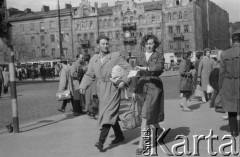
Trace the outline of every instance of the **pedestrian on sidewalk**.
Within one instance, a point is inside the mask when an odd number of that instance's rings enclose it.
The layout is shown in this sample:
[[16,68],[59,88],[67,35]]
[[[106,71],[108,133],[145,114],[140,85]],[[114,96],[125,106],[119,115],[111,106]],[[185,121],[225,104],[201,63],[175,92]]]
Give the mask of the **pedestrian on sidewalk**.
[[130,88],[133,93],[132,98],[137,101],[138,107],[139,112],[142,119],[141,128],[141,134],[139,143],[136,151],[136,155],[142,155],[144,146],[143,138],[144,134],[142,130],[147,129],[151,126],[156,128],[161,129],[159,123],[164,120],[164,92],[162,80],[159,76],[163,73],[164,65],[165,60],[164,59],[163,53],[157,52],[156,49],[159,45],[159,42],[156,36],[152,35],[145,35],[142,40],[142,46],[145,47],[145,53],[140,53],[137,59],[136,64],[135,70],[139,70],[138,74],[140,77],[139,79],[135,79],[136,77],[132,79],[133,83],[131,88]]
[[62,92],[66,90],[70,90],[71,94],[72,97],[69,99],[63,100],[62,105],[60,109],[58,109],[59,112],[63,112],[64,114],[66,106],[69,101],[70,103],[71,101],[72,105],[74,111],[73,98],[73,89],[72,85],[73,87],[72,79],[70,73],[70,68],[67,64],[67,61],[65,60],[61,60],[63,61],[60,61],[62,67],[61,72],[59,84],[58,92]]
[[221,99],[223,107],[223,111],[228,112],[228,117],[231,134],[232,136],[237,137],[239,134],[239,125],[237,120],[237,116],[240,112],[240,31],[238,31],[234,33],[233,32],[232,39],[233,44],[231,48],[223,52],[221,56],[220,63],[219,85],[219,87],[221,95]]
[[3,87],[4,91],[3,89],[4,94],[7,94],[8,90],[9,83],[10,77],[9,71],[8,73],[6,66],[5,68],[4,66],[4,71],[2,73],[4,82],[3,83]]
[[[115,134],[115,138],[111,143],[114,144],[124,141],[124,137],[118,122],[119,118],[120,101],[121,95],[121,90],[127,82],[127,76],[131,69],[131,65],[126,62],[121,56],[119,52],[110,52],[109,47],[109,38],[105,36],[99,36],[97,40],[97,44],[99,49],[99,53],[94,55],[91,59],[89,64],[88,69],[83,78],[79,88],[81,93],[84,93],[88,86],[92,84],[96,79],[97,83],[97,92],[99,100],[99,109],[98,124],[101,129],[99,140],[95,145],[100,151],[103,151],[103,146],[108,135],[109,131],[112,126]],[[126,73],[126,77],[122,80],[118,82],[116,82],[110,78],[113,67],[117,65],[124,69]]]
[[183,53],[182,61],[181,61],[179,70],[180,78],[179,86],[179,90],[182,96],[181,101],[180,107],[182,108],[182,111],[189,112],[193,111],[192,110],[188,108],[187,102],[193,93],[193,77],[191,71],[194,67],[189,57],[190,57],[192,52],[190,51]]
[[73,91],[74,109],[73,114],[74,116],[78,116],[82,114],[84,114],[83,109],[83,102],[86,101],[81,99],[85,99],[83,95],[79,92],[79,86],[83,77],[84,73],[85,73],[83,69],[83,65],[84,61],[83,59],[84,55],[83,54],[79,54],[76,56],[76,60],[72,65],[70,69],[71,73],[71,76],[73,80]]
[[0,97],[1,99],[2,88],[4,80],[2,72],[2,67],[0,67]]
[[204,102],[206,102],[211,99],[211,95],[210,91],[208,94],[207,88],[209,87],[209,76],[211,72],[213,69],[213,68],[215,61],[210,57],[211,53],[211,51],[208,47],[204,52],[206,56],[203,57],[199,64],[198,71],[198,82],[200,82],[201,86],[201,90],[202,90],[204,94],[203,93],[202,100]]

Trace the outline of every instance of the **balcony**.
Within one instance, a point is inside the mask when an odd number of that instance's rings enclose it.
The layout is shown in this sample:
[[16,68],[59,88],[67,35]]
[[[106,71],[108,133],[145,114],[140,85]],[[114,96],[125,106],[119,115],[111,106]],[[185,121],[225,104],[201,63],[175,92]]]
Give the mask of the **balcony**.
[[90,43],[89,40],[81,40],[80,43],[83,48],[89,48],[90,47]]
[[124,44],[136,44],[137,43],[136,38],[137,37],[124,37],[123,40]]
[[176,34],[174,33],[173,37],[174,41],[184,41],[184,36],[181,34]]
[[124,23],[126,24],[122,24],[122,27],[123,31],[132,30],[136,30],[136,23]]

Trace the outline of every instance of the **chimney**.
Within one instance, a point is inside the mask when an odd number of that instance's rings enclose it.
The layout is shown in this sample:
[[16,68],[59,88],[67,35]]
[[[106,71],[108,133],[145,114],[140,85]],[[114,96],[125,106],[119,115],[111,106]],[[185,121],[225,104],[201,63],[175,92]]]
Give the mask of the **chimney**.
[[72,5],[70,4],[65,4],[65,9],[71,9],[72,7]]
[[26,13],[31,13],[31,9],[29,8],[27,8],[23,11]]
[[102,2],[101,7],[108,7],[108,3],[103,3]]
[[41,11],[44,12],[49,12],[50,9],[49,6],[46,6],[44,4]]

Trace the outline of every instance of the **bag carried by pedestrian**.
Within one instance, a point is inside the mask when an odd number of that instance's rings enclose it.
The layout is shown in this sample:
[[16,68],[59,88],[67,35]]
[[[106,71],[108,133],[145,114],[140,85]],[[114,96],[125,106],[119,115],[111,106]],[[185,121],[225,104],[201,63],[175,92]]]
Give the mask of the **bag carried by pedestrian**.
[[5,95],[8,91],[8,86],[4,86],[3,94],[4,93]]
[[94,116],[98,114],[99,103],[99,99],[98,99],[97,95],[93,95],[93,97],[91,103],[89,107],[89,111],[92,116]]
[[222,107],[221,93],[221,90],[216,97],[214,107],[215,105],[215,112],[221,113],[225,113],[225,112]]
[[191,93],[192,91],[192,77],[190,76],[183,76],[181,81],[180,88],[180,93]]
[[136,106],[137,104],[135,100],[133,103],[131,103],[128,109],[129,110],[125,112],[122,116],[121,120],[123,124],[123,127],[121,128],[128,129],[132,129],[140,126],[141,124],[141,117],[139,115],[138,111],[136,110]]
[[58,101],[62,101],[68,99],[72,98],[71,97],[71,93],[70,90],[66,89],[68,90],[63,90],[65,91],[61,92],[56,93],[56,98],[57,96]]

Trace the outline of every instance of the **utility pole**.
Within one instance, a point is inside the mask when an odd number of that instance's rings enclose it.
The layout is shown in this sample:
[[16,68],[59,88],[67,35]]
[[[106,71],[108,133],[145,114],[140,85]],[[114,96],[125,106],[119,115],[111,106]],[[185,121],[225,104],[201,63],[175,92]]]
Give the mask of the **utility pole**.
[[60,9],[59,0],[58,1],[58,17],[59,31],[59,40],[60,54],[60,59],[62,60],[64,56],[63,55],[62,42],[61,28],[60,12]]

